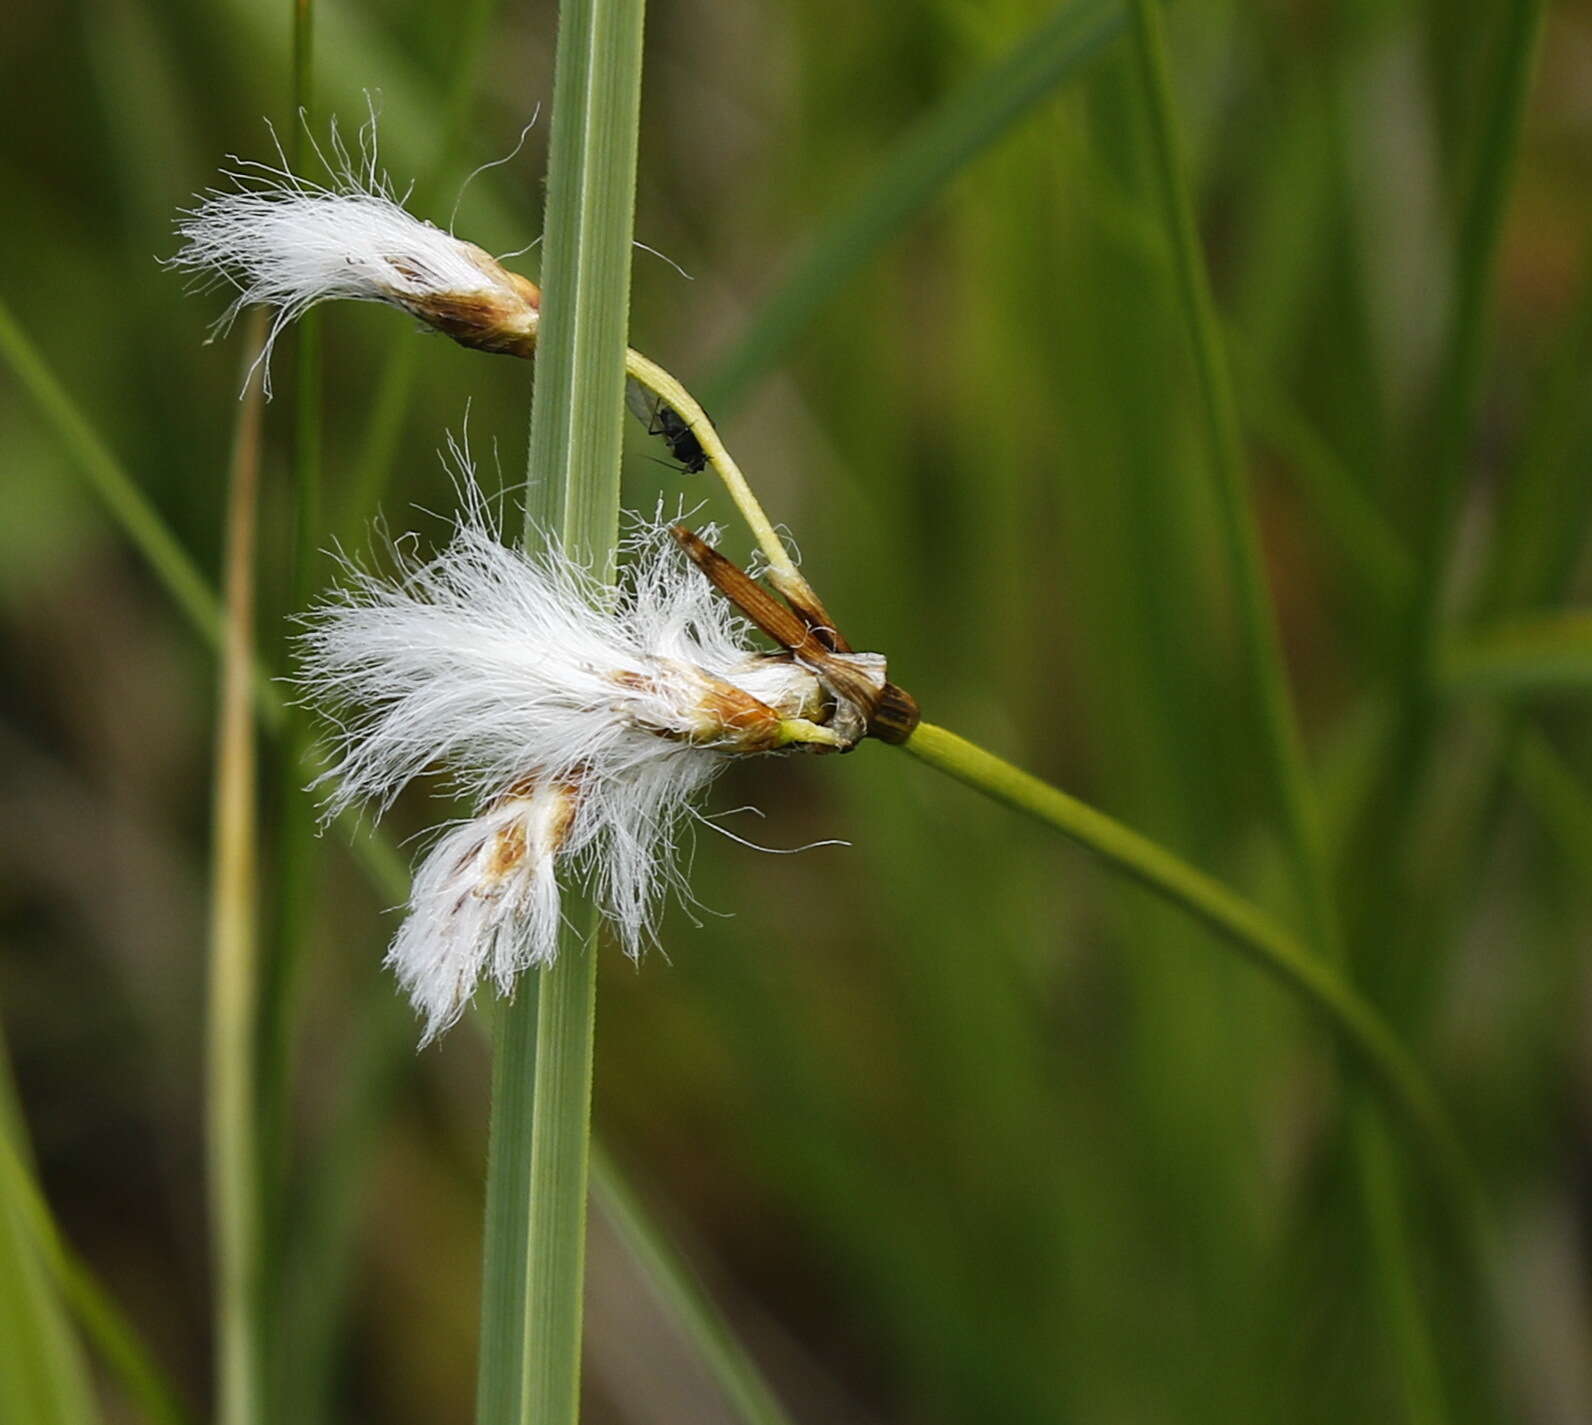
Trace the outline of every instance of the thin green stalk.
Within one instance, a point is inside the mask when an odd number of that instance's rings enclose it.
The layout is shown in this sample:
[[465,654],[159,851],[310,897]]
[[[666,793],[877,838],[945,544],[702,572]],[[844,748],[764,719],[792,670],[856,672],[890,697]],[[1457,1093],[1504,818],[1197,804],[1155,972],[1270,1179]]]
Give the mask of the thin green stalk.
[[[0,354],[32,397],[45,421],[58,434],[76,469],[103,504],[112,521],[145,560],[158,581],[210,647],[220,649],[224,635],[220,598],[168,525],[53,374],[38,348],[0,299]],[[280,691],[263,668],[255,669],[255,701],[262,725],[272,731],[281,729],[284,707]]]
[[527,474],[534,491],[563,490],[562,541],[565,552],[602,573],[611,566],[617,542],[635,178],[644,5],[635,0],[569,0],[560,11],[543,239],[542,304],[535,365],[536,394],[531,424]]
[[808,593],[806,582],[777,532],[707,414],[683,384],[655,362],[632,349],[626,355],[626,375],[665,402],[679,416],[698,441],[706,461],[720,479],[768,561],[770,572],[776,581],[789,581]]
[[[531,1170],[531,1138],[525,1127],[532,1121],[537,1019],[538,977],[522,976],[513,999],[500,1004],[493,1018],[493,1070],[483,1240],[481,1335],[478,1357],[476,1419],[479,1425],[516,1420],[523,1388],[524,1324],[529,1218],[526,1208]],[[408,874],[400,861],[396,868],[399,893],[407,888]]]
[[384,1143],[384,1131],[417,1069],[412,1017],[383,975],[369,978],[348,1013],[349,1032],[327,1123],[294,1172],[292,1235],[282,1246],[291,1259],[282,1272],[281,1295],[272,1303],[280,1319],[274,1329],[274,1370],[269,1383],[274,1419],[301,1425],[326,1425],[344,1415],[341,1400],[349,1309],[362,1258],[370,1170]]
[[1379,617],[1371,622],[1378,626],[1383,615],[1404,605],[1415,580],[1412,558],[1375,504],[1367,497],[1337,453],[1333,451],[1272,374],[1251,358],[1238,362],[1244,386],[1239,399],[1251,432],[1286,458],[1290,472],[1309,505],[1311,514],[1331,536],[1336,552],[1352,574],[1353,583]]
[[[257,911],[257,810],[255,728],[253,719],[255,568],[261,390],[254,378],[240,408],[232,452],[227,515],[225,625],[215,756],[210,938],[211,951],[207,1057],[209,1184],[215,1264],[217,1420],[223,1425],[256,1425],[262,1420],[260,1334],[261,1207],[257,1121],[256,1047],[258,974]],[[263,312],[249,326],[248,354],[258,352],[263,332]]]
[[[644,11],[642,0],[567,0],[560,8],[545,219],[542,303],[528,459],[527,543],[556,528],[564,551],[606,578],[612,571],[618,538],[619,489]],[[536,1013],[531,1119],[512,1122],[494,1107],[495,1146],[488,1189],[489,1221],[517,1198],[525,1214],[523,1298],[515,1304],[509,1274],[489,1273],[483,1307],[480,1421],[575,1425],[579,1412],[591,1088],[598,936],[595,926],[582,945],[566,942],[536,990],[504,1008],[499,1049],[524,1049],[528,1015]],[[512,1060],[494,1074],[496,1088],[522,1094],[524,1078]],[[504,1312],[520,1324],[522,1359],[515,1360]],[[487,1403],[512,1398],[514,1413],[486,1417]],[[528,1184],[515,1181],[528,1164]]]
[[1414,1135],[1463,1226],[1473,1223],[1477,1194],[1470,1170],[1446,1116],[1427,1079],[1380,1017],[1326,964],[1258,908],[1146,837],[944,728],[922,722],[903,747],[920,760],[1005,805],[1033,817],[1097,855],[1115,869],[1191,915],[1279,981],[1317,1015],[1361,1065]]
[[1406,1216],[1402,1208],[1398,1168],[1384,1123],[1364,1113],[1357,1114],[1352,1129],[1354,1136],[1354,1161],[1374,1252],[1380,1261],[1405,1268],[1390,1272],[1384,1286],[1381,1303],[1387,1329],[1397,1343],[1395,1354],[1404,1366],[1400,1376],[1406,1414],[1413,1420],[1441,1420],[1446,1414],[1443,1385],[1427,1332],[1425,1314],[1407,1264],[1411,1257]]
[[1566,870],[1584,892],[1589,888],[1585,869],[1592,864],[1592,794],[1543,732],[1535,727],[1525,729],[1518,742],[1511,771],[1526,800],[1557,847]]
[[524,1370],[519,1420],[575,1425],[579,1417],[586,1232],[597,965],[600,933],[595,921],[583,944],[566,937],[557,960],[541,974],[537,992],[536,1052],[531,1123],[529,1215],[526,1231],[526,1289],[524,1305]]
[[903,229],[961,171],[1064,82],[1078,75],[1124,28],[1122,0],[1069,0],[999,61],[926,116],[893,149],[855,204],[845,208],[804,252],[737,342],[701,385],[706,403],[721,411],[734,405],[786,353],[822,305],[837,298],[846,284],[882,246]]

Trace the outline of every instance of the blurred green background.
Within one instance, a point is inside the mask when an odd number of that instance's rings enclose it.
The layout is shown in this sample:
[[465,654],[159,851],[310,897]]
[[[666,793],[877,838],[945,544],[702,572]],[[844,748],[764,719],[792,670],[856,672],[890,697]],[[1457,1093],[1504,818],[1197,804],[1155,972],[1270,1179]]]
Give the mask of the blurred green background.
[[[601,970],[597,1130],[802,1422],[1334,1421],[1402,1418],[1401,1362],[1342,1128],[1342,1082],[1320,1029],[1212,939],[1039,830],[874,743],[847,758],[762,760],[724,778],[709,810],[758,806],[727,825],[770,848],[850,841],[777,857],[698,831],[692,914],[672,909],[657,954]],[[653,3],[649,17],[637,235],[693,275],[638,252],[632,341],[697,391],[851,638],[882,651],[928,714],[1100,805],[1295,921],[1257,753],[1182,324],[1153,195],[1143,107],[1125,42],[1107,38],[838,283],[798,293],[789,342],[759,316],[809,246],[884,191],[899,143],[1048,21],[1040,4]],[[1592,1073],[1588,1037],[1592,891],[1592,750],[1586,653],[1457,651],[1400,817],[1361,817],[1367,759],[1405,674],[1397,628],[1426,521],[1467,196],[1515,3],[1177,4],[1166,23],[1202,228],[1227,325],[1276,604],[1348,909],[1354,974],[1432,1072],[1483,1175],[1498,1245],[1497,1306],[1480,1326],[1460,1296],[1428,1182],[1396,1151],[1397,1188],[1450,1417],[1592,1420]],[[215,662],[80,476],[77,458],[10,369],[0,371],[0,1018],[39,1176],[64,1233],[129,1311],[202,1414],[210,1342],[201,1125],[206,875]],[[270,157],[266,117],[290,133],[288,0],[62,0],[12,8],[0,37],[0,296],[91,425],[214,579],[243,338],[204,342],[224,302],[162,270],[174,215],[231,155]],[[280,865],[267,865],[265,946],[304,936],[280,985],[293,1073],[272,1222],[282,1421],[470,1420],[489,1061],[469,1025],[425,1052],[380,958],[396,917],[330,832],[282,906]],[[1549,7],[1498,250],[1449,596],[1457,640],[1585,599],[1592,439],[1592,4]],[[421,214],[446,225],[467,172],[507,153],[550,85],[554,6],[322,0],[317,17],[315,108],[356,127],[375,95],[385,164]],[[417,335],[390,309],[324,308],[327,534],[361,542],[376,490],[389,528],[435,536],[451,493],[434,451],[465,416],[484,480],[513,484],[524,464],[528,369]],[[592,1246],[586,1417],[593,1422],[715,1422],[733,1418],[599,1216]],[[261,645],[285,662],[295,339],[283,338],[267,415]],[[499,252],[537,234],[546,124],[512,161],[474,179],[457,207],[457,232]],[[675,476],[635,431],[627,502],[688,499],[729,520],[709,476]],[[414,794],[389,823],[407,838],[447,810]],[[109,1386],[108,1419],[136,1418]]]

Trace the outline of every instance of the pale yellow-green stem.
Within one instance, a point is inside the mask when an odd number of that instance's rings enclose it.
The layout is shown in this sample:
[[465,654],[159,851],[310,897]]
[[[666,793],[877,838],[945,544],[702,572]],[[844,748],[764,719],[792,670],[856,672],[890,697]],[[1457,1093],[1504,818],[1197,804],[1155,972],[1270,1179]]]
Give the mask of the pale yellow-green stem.
[[[258,1425],[262,1421],[259,1296],[261,1221],[256,1066],[256,1008],[259,976],[257,918],[257,804],[254,699],[254,595],[261,391],[256,379],[249,386],[235,429],[228,499],[224,617],[213,803],[208,1041],[208,1129],[209,1181],[217,1303],[216,1343],[217,1419],[220,1425]],[[258,350],[263,334],[263,314],[251,323],[249,350]]]
[[757,541],[776,583],[790,581],[801,591],[807,587],[784,544],[703,408],[680,382],[657,363],[631,348],[626,355],[626,374],[673,409],[698,442],[710,468],[715,472]]

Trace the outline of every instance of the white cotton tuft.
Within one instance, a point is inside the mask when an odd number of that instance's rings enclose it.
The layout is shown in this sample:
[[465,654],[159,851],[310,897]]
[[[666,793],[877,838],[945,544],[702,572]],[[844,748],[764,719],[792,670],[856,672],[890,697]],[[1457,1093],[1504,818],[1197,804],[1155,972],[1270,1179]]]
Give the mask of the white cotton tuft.
[[390,958],[434,1034],[453,1020],[483,974],[505,987],[519,970],[554,957],[559,923],[554,857],[600,907],[632,956],[644,948],[664,887],[680,883],[673,843],[692,802],[733,755],[782,747],[786,720],[823,716],[825,696],[814,674],[787,659],[754,652],[748,627],[686,560],[664,528],[645,528],[626,547],[629,578],[620,590],[605,589],[556,550],[530,555],[503,544],[472,498],[446,547],[428,560],[402,557],[394,577],[354,570],[343,592],[308,616],[299,681],[305,696],[338,719],[338,760],[330,773],[329,815],[361,800],[384,808],[408,782],[425,770],[442,769],[477,806],[475,819],[448,832],[425,859]]
[[507,797],[478,818],[450,829],[427,854],[414,877],[407,916],[386,958],[424,1019],[423,1045],[451,1026],[469,1003],[479,981],[489,975],[506,995],[519,972],[552,959],[561,923],[560,896],[554,863],[574,805],[569,788],[543,783],[523,795]]
[[184,243],[168,265],[197,275],[201,285],[228,282],[238,294],[216,324],[217,333],[227,330],[242,307],[261,304],[276,310],[263,354],[269,395],[269,352],[281,330],[315,304],[336,298],[396,305],[466,344],[497,351],[518,349],[534,340],[538,295],[533,284],[504,268],[485,251],[411,214],[376,163],[373,124],[364,131],[361,162],[353,162],[333,127],[327,184],[316,183],[292,173],[283,159],[279,167],[243,160],[225,174],[233,186],[209,191],[181,215],[175,229]]

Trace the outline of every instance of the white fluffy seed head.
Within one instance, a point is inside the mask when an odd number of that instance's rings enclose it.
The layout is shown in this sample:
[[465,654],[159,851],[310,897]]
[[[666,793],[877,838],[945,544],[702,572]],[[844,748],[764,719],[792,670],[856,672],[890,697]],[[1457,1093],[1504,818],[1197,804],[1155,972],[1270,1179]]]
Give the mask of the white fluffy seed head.
[[238,159],[224,175],[232,186],[209,190],[180,215],[176,230],[183,244],[168,265],[196,276],[200,286],[229,283],[237,294],[215,326],[224,333],[244,306],[263,305],[276,310],[262,359],[269,393],[269,351],[280,331],[312,306],[334,298],[394,304],[470,347],[526,354],[534,343],[540,297],[533,283],[503,267],[486,251],[412,215],[376,162],[373,125],[362,132],[362,159],[352,160],[333,126],[325,185],[293,174],[284,159],[276,166]]
[[664,888],[679,883],[674,844],[691,803],[732,756],[777,748],[786,719],[823,717],[826,697],[813,674],[788,660],[752,651],[747,626],[684,558],[664,528],[645,527],[626,546],[629,577],[619,590],[605,589],[556,550],[530,555],[502,543],[477,498],[469,498],[447,546],[428,559],[399,555],[392,576],[352,569],[343,590],[307,617],[299,682],[305,696],[337,719],[338,760],[329,774],[329,815],[361,800],[383,807],[423,770],[442,769],[478,809],[473,820],[447,833],[423,862],[390,959],[426,1019],[428,1037],[453,1020],[483,973],[505,986],[517,971],[555,955],[559,914],[553,860],[573,875],[605,913],[632,956],[643,949]]
[[414,875],[408,913],[386,957],[424,1020],[422,1046],[457,1021],[483,978],[490,976],[506,995],[520,971],[548,961],[557,942],[560,922],[560,897],[554,864],[574,813],[574,789],[542,782],[505,798],[472,820],[453,827],[434,844]]

